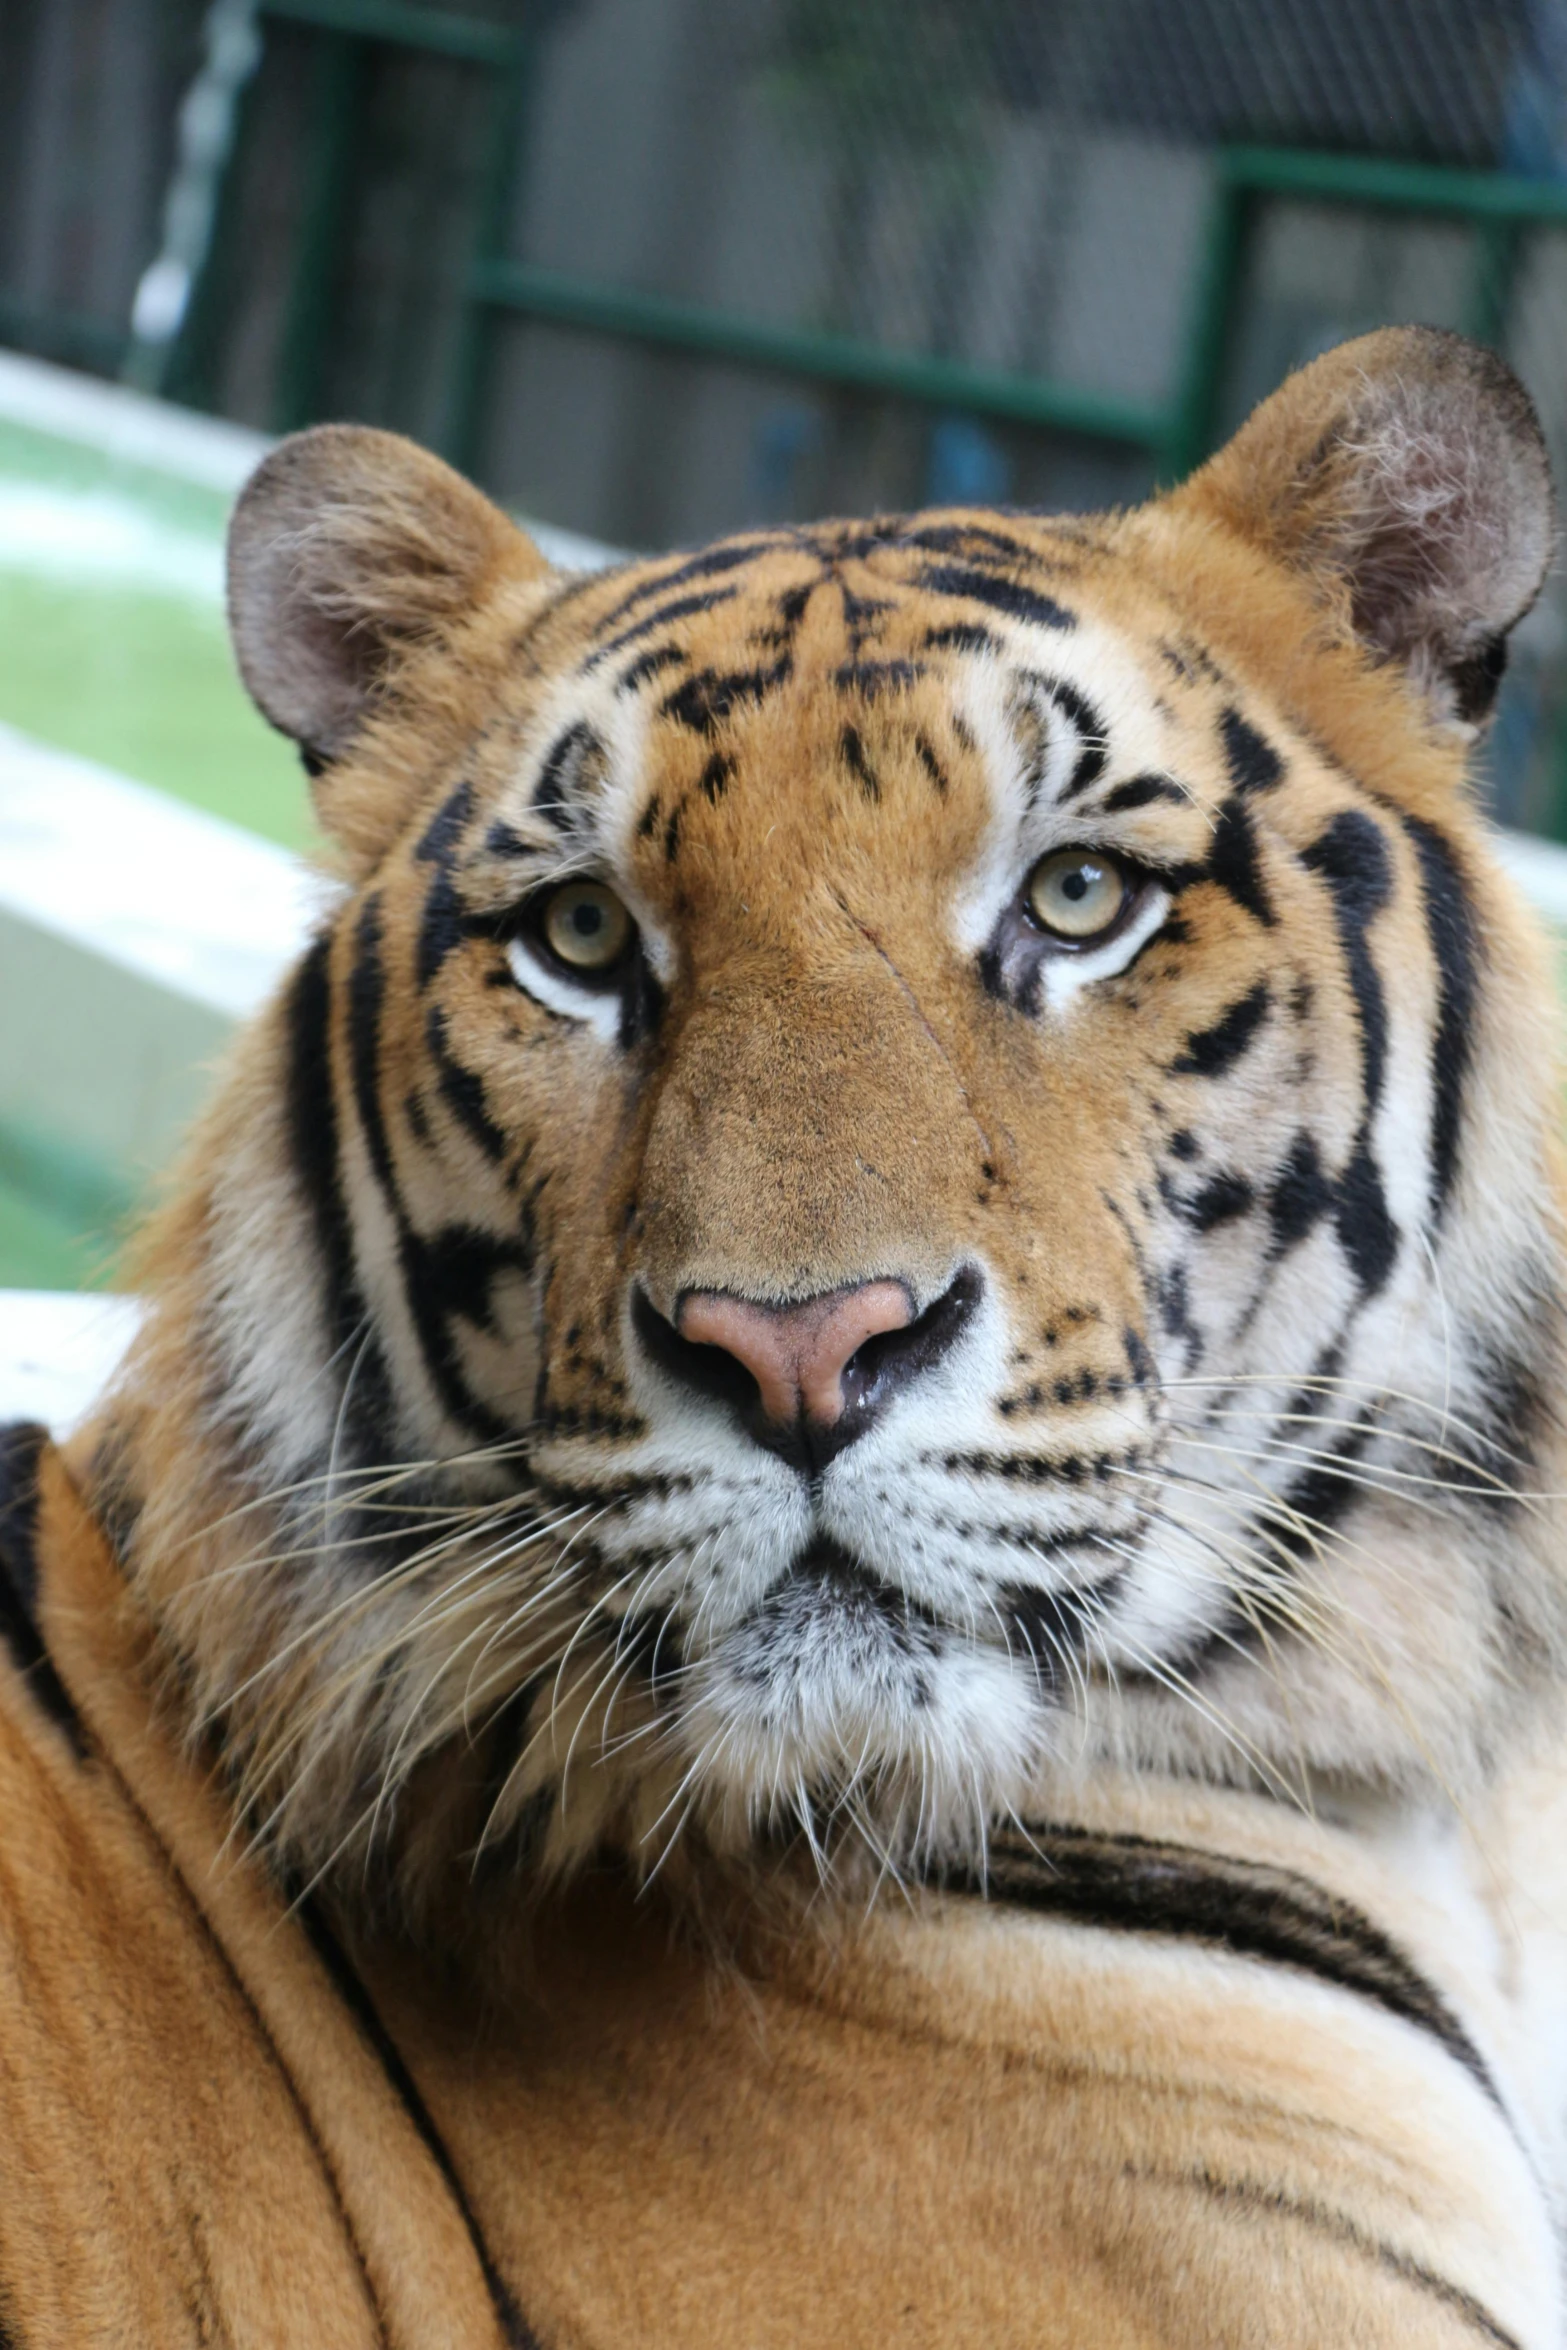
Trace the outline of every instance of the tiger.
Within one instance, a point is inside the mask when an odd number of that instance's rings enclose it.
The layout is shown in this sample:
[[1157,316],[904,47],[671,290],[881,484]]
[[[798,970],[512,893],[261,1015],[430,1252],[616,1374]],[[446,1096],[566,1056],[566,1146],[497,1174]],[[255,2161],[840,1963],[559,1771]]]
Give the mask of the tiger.
[[569,575],[440,459],[368,426],[318,426],[273,448],[236,503],[227,576],[236,665],[260,712],[299,748],[331,859],[312,942],[229,1057],[134,1260],[146,1318],[122,1374],[67,1441],[19,1424],[0,1441],[0,2343],[607,2350],[884,2344],[1204,2350],[1567,2342],[1567,1854],[1563,1164],[1550,958],[1489,844],[1473,777],[1512,629],[1536,600],[1556,543],[1550,465],[1529,396],[1497,356],[1443,330],[1397,327],[1341,345],[1293,374],[1186,483],[1092,517],[972,507],[771,528]]

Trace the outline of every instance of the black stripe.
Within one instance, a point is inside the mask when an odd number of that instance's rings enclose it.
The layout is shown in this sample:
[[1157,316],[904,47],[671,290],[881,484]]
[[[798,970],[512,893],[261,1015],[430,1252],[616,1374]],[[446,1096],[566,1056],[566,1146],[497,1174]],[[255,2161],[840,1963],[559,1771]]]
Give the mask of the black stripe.
[[1445,2000],[1394,1942],[1356,1908],[1294,1872],[1164,1842],[1053,1824],[1028,1827],[1027,1838],[1003,1831],[991,1843],[986,1877],[970,1873],[962,1889],[1109,1929],[1198,1941],[1240,1956],[1298,1969],[1366,1999],[1431,2036],[1476,2082],[1505,2119],[1511,2119],[1486,2064]]
[[691,657],[684,649],[671,643],[648,649],[629,665],[616,682],[616,693],[633,692],[650,679],[673,667],[686,665]]
[[858,781],[863,795],[872,802],[879,802],[881,793],[879,781],[866,753],[861,735],[856,727],[847,724],[842,730],[841,745],[844,760]]
[[929,779],[938,795],[945,797],[949,788],[948,778],[929,742],[922,733],[915,737],[915,751]]
[[[1027,1652],[1033,1677],[1043,1693],[1053,1695],[1061,1691],[1080,1668],[1094,1629],[1106,1606],[1124,1580],[1124,1570],[1117,1570],[1092,1589],[1050,1589],[1037,1585],[1017,1583],[1002,1586],[994,1593],[997,1609],[1008,1628],[1017,1633]],[[1006,1539],[1006,1529],[991,1529]],[[1062,1548],[1073,1547],[1069,1537]]]
[[415,853],[418,860],[444,867],[451,863],[474,807],[474,791],[471,781],[464,781],[454,788],[435,813],[420,840]]
[[695,592],[674,598],[643,613],[625,629],[594,650],[583,665],[585,669],[592,670],[666,624],[707,612],[733,599],[738,591],[733,586],[721,590]]
[[533,1263],[531,1239],[525,1225],[514,1238],[498,1240],[469,1226],[450,1226],[426,1239],[408,1219],[399,1190],[380,1095],[381,1020],[385,994],[380,903],[373,892],[364,902],[355,934],[356,957],[349,984],[349,1043],[355,1105],[372,1171],[397,1232],[403,1290],[428,1375],[448,1415],[484,1441],[501,1441],[515,1432],[471,1391],[447,1319],[458,1312],[481,1327],[490,1326],[489,1285],[496,1273],[510,1266],[527,1273]]
[[1274,1252],[1282,1254],[1301,1243],[1335,1204],[1336,1191],[1323,1166],[1314,1136],[1303,1129],[1298,1132],[1268,1191],[1268,1207]]
[[[978,563],[1000,563],[1008,566],[1057,570],[1062,568],[1060,560],[1046,555],[1034,544],[976,521],[966,520],[955,525],[925,524],[913,529],[898,529],[880,542],[931,552],[963,555]],[[1056,536],[1068,535],[1058,530]]]
[[1255,1191],[1249,1179],[1234,1170],[1221,1170],[1209,1178],[1193,1196],[1181,1203],[1181,1211],[1194,1230],[1204,1234],[1247,1215],[1255,1203]]
[[89,1749],[82,1723],[48,1655],[36,1623],[38,1479],[39,1462],[50,1441],[48,1429],[39,1423],[19,1422],[0,1427],[0,1637],[39,1704],[66,1737],[79,1759],[84,1759]]
[[791,677],[793,665],[792,656],[786,649],[773,663],[746,671],[719,673],[709,669],[695,673],[661,701],[659,713],[706,737],[740,704],[758,704]]
[[571,790],[575,786],[584,758],[601,749],[596,733],[584,720],[570,725],[553,743],[542,764],[532,797],[532,809],[559,830],[569,830],[572,818]]
[[359,2273],[375,2320],[377,2340],[385,2349],[390,2339],[380,2298],[351,2217],[340,2178],[319,2135],[311,2109],[269,2029],[246,1980],[127,1777],[108,1751],[103,1759],[127,1807],[154,1850],[164,1858],[167,1883],[221,1973],[228,1980],[261,2045],[271,2059],[286,2090],[304,2136],[333,2194],[348,2246]]
[[1399,1232],[1387,1207],[1384,1185],[1371,1148],[1371,1129],[1384,1087],[1389,1029],[1385,992],[1369,943],[1369,927],[1392,894],[1392,867],[1382,826],[1361,810],[1342,810],[1302,854],[1301,863],[1327,883],[1361,1036],[1363,1109],[1351,1157],[1339,1180],[1335,1219],[1340,1242],[1364,1292],[1372,1296],[1384,1286],[1398,1253]]
[[[1279,1550],[1301,1562],[1323,1537],[1337,1529],[1367,1487],[1352,1473],[1368,1449],[1377,1431],[1375,1413],[1368,1408],[1325,1449],[1327,1456],[1299,1472],[1286,1487],[1278,1510],[1264,1509],[1257,1519],[1258,1528]],[[1287,1422],[1279,1441],[1291,1441]]]
[[1077,798],[1099,778],[1107,762],[1108,746],[1104,717],[1072,683],[1031,670],[1019,672],[1018,684],[1042,694],[1069,718],[1081,739],[1073,770],[1060,795],[1063,802]]
[[875,660],[854,660],[841,665],[835,674],[835,683],[841,691],[858,693],[868,702],[874,702],[883,692],[900,693],[909,689],[925,672],[924,665],[906,658],[888,658]]
[[996,633],[980,622],[948,623],[928,629],[923,640],[924,648],[993,653],[1002,650],[1002,641]]
[[1179,2183],[1219,2201],[1291,2221],[1363,2255],[1423,2294],[1440,2302],[1472,2330],[1501,2350],[1524,2350],[1517,2337],[1506,2330],[1475,2297],[1404,2252],[1373,2235],[1346,2214],[1253,2181],[1223,2179],[1206,2170],[1175,2174],[1135,2165],[1134,2175],[1166,2184]]
[[1246,1052],[1261,1027],[1270,1007],[1270,992],[1266,982],[1258,980],[1244,997],[1231,1004],[1210,1028],[1189,1033],[1183,1050],[1170,1065],[1172,1072],[1211,1078],[1227,1072]]
[[329,1355],[343,1363],[350,1382],[349,1431],[367,1459],[385,1459],[391,1414],[390,1382],[380,1343],[370,1331],[366,1306],[358,1283],[350,1223],[340,1180],[337,1098],[331,1063],[332,987],[330,969],[332,938],[330,932],[318,937],[295,973],[287,999],[288,1062],[286,1123],[291,1165],[311,1220],[321,1264],[323,1309]]
[[1167,801],[1182,805],[1188,804],[1190,795],[1177,784],[1162,776],[1142,775],[1127,780],[1110,791],[1102,803],[1104,812],[1119,813],[1131,811],[1157,801]]
[[438,1006],[430,1006],[426,1020],[426,1044],[437,1071],[439,1090],[455,1118],[488,1159],[499,1164],[506,1156],[507,1137],[489,1113],[483,1083],[476,1073],[455,1058],[448,1045],[446,1017]]
[[466,910],[453,875],[462,835],[474,809],[473,784],[464,781],[447,796],[427,827],[416,848],[416,860],[433,866],[434,872],[421,919],[418,952],[418,982],[425,987],[435,978],[447,957],[461,946],[468,934]]
[[389,2084],[435,2164],[457,2208],[475,2254],[503,2337],[513,2350],[538,2350],[538,2341],[493,2258],[456,2166],[402,2055],[378,2013],[368,1989],[351,1964],[314,1900],[309,1898],[297,1909],[312,1946],[381,2066]]
[[1428,938],[1438,973],[1438,1014],[1430,1053],[1433,1095],[1430,1145],[1433,1213],[1440,1222],[1456,1175],[1461,1130],[1463,1091],[1470,1058],[1480,956],[1478,929],[1462,870],[1449,838],[1427,821],[1405,812],[1402,819],[1420,863]]
[[1368,1122],[1378,1107],[1383,1087],[1388,1039],[1388,1022],[1384,989],[1369,946],[1368,928],[1391,896],[1392,876],[1386,841],[1380,825],[1364,811],[1346,809],[1337,814],[1316,841],[1301,853],[1301,863],[1327,883],[1362,1039],[1365,1114]]
[[[651,577],[643,577],[631,586],[620,602],[598,617],[599,628],[610,628],[650,597],[693,581],[719,578],[777,547],[792,543],[794,533],[763,531],[740,542],[728,541],[699,551]],[[666,607],[662,617],[670,617]]]
[[716,805],[726,792],[735,772],[736,762],[729,753],[715,752],[707,758],[699,779],[700,787],[710,804]]
[[1208,858],[1200,874],[1224,890],[1234,901],[1264,927],[1275,927],[1277,918],[1261,873],[1255,830],[1241,796],[1233,794],[1222,804],[1214,829]]
[[1054,599],[1017,580],[970,565],[942,564],[931,567],[920,576],[919,585],[926,591],[980,603],[1011,617],[1062,632],[1076,627],[1076,616]]
[[1239,790],[1250,793],[1272,790],[1282,781],[1284,766],[1280,754],[1232,707],[1227,707],[1222,714],[1220,724],[1226,763],[1233,781]]

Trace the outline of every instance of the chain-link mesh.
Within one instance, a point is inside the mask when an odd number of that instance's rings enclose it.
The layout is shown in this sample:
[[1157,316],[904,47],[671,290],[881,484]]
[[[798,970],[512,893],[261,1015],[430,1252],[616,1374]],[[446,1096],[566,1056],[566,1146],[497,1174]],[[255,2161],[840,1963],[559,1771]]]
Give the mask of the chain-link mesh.
[[[767,370],[494,309],[468,454],[491,487],[545,517],[627,544],[662,544],[765,518],[965,499],[1085,506],[1141,495],[1168,449],[1157,429],[1188,393],[1218,149],[1236,142],[1561,180],[1567,173],[1567,0],[511,0],[467,0],[459,13],[517,32],[529,60],[498,250],[522,270],[749,323],[1051,384],[1106,413],[1106,432],[1026,429],[966,403],[894,399],[814,379],[807,368]],[[326,31],[265,10],[266,51],[249,93],[213,269],[194,311],[175,380],[186,396],[266,425],[351,413],[448,441],[469,263],[484,206],[493,75],[374,36],[329,72]],[[50,307],[102,330],[106,366],[154,240],[175,97],[169,61],[195,51],[200,11],[187,0],[16,0],[1,20],[0,163],[0,334]],[[1226,428],[1291,365],[1347,333],[1409,317],[1494,333],[1533,390],[1567,479],[1567,230],[1530,228],[1497,266],[1470,224],[1289,200],[1261,205],[1210,414]],[[1567,608],[1554,596],[1524,631],[1493,749],[1498,807],[1512,819],[1567,832],[1567,788],[1555,702]],[[157,61],[117,99],[104,76],[141,24]],[[326,221],[332,237],[309,302],[299,273]]]

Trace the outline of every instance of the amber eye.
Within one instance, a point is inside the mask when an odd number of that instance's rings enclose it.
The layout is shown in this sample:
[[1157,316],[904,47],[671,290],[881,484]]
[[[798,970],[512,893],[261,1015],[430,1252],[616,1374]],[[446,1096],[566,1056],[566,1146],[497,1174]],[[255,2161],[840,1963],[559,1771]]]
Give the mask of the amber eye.
[[601,883],[571,882],[554,891],[544,905],[540,925],[545,943],[559,961],[582,974],[601,974],[615,965],[624,953],[632,932],[632,918],[616,894]]
[[1114,858],[1090,849],[1065,849],[1043,858],[1030,874],[1026,887],[1027,904],[1036,921],[1052,935],[1076,943],[1092,940],[1111,929],[1123,911],[1130,893],[1128,879]]

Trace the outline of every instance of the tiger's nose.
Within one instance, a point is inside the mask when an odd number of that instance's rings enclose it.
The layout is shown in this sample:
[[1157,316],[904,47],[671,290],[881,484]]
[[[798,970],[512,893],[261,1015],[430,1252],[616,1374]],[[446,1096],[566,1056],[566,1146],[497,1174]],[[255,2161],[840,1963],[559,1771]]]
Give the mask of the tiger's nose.
[[909,1327],[914,1318],[910,1299],[900,1282],[875,1281],[780,1308],[717,1292],[689,1292],[679,1307],[675,1328],[689,1343],[722,1348],[755,1380],[764,1419],[783,1427],[803,1422],[825,1429],[835,1426],[845,1411],[844,1372],[869,1339]]
[[932,1305],[916,1316],[910,1291],[900,1280],[874,1280],[781,1306],[717,1291],[691,1291],[682,1296],[672,1325],[638,1289],[633,1300],[633,1321],[646,1349],[660,1365],[687,1385],[728,1402],[756,1440],[812,1473],[862,1433],[907,1380],[945,1356],[979,1300],[978,1269],[966,1267]]

